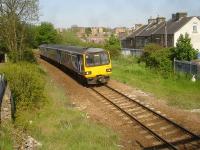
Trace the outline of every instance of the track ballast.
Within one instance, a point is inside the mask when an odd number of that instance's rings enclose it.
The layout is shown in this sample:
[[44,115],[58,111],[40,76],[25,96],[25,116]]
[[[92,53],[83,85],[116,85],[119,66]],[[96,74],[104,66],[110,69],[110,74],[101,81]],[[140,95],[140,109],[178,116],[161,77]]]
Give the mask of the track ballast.
[[138,126],[142,127],[144,130],[148,132],[152,145],[147,147],[141,144],[141,147],[146,150],[153,149],[170,149],[177,150],[181,149],[186,150],[193,150],[200,149],[200,136],[199,136],[195,134],[171,120],[150,108],[141,103],[140,101],[134,98],[130,97],[111,87],[107,85],[99,87],[92,87],[92,90],[96,93],[102,97],[128,117],[135,123],[136,122]]

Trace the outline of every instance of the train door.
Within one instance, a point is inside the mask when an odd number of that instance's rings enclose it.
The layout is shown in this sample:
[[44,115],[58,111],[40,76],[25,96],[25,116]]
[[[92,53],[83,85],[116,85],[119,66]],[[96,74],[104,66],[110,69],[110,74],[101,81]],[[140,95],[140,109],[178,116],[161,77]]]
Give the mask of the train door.
[[57,50],[57,62],[61,64],[61,51]]
[[81,74],[83,71],[83,56],[82,55],[78,55],[77,58],[77,66],[79,74]]
[[83,71],[83,56],[81,55],[72,55],[71,59],[72,61],[73,70],[77,72],[79,74],[81,74]]

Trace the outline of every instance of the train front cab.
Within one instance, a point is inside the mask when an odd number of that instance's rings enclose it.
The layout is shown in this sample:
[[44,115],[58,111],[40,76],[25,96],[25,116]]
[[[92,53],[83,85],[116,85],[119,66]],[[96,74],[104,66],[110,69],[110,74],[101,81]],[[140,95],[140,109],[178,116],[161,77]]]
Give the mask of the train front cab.
[[87,81],[87,84],[103,84],[107,83],[110,77],[110,75],[112,71],[112,67],[109,53],[105,51],[103,52],[94,53],[84,54],[84,75]]

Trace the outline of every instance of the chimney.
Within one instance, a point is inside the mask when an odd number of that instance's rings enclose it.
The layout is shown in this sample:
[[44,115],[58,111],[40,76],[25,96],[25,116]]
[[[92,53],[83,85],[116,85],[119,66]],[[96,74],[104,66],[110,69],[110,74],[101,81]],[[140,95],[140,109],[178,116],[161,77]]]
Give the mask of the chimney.
[[187,13],[185,12],[177,12],[176,14],[172,14],[172,19],[173,21],[177,21],[184,17],[187,17]]
[[172,14],[172,21],[176,21],[177,19],[176,18],[176,14]]
[[166,18],[164,17],[157,17],[156,20],[157,24],[163,22],[165,22]]
[[148,18],[148,24],[154,24],[158,21],[155,19],[150,18],[149,20]]
[[135,24],[135,30],[136,30],[143,26],[142,24]]

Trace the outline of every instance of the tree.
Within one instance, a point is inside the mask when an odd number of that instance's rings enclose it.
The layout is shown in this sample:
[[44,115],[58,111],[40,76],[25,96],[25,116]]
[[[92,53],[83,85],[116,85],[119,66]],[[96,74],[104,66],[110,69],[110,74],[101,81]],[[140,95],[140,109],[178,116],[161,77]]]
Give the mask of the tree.
[[112,34],[106,42],[105,45],[105,49],[109,51],[112,57],[116,57],[120,55],[121,51],[121,49],[120,42],[118,38]]
[[1,27],[0,34],[0,38],[4,40],[5,45],[8,51],[13,52],[20,55],[18,56],[20,57],[16,57],[16,61],[22,59],[22,54],[25,49],[26,29],[26,25],[27,23],[31,23],[37,20],[38,18],[38,14],[39,0],[0,0],[0,29]]
[[180,36],[176,44],[176,47],[174,48],[172,48],[172,57],[177,59],[179,60],[183,60],[190,61],[197,58],[197,54],[198,54],[197,50],[196,50],[192,47],[191,40],[188,34],[186,32],[185,37],[182,33]]
[[42,44],[48,44],[53,43],[51,44],[59,43],[61,42],[61,38],[54,27],[53,24],[46,22],[42,22],[40,26],[38,26],[36,40],[39,45]]
[[89,36],[92,32],[91,28],[89,27],[88,26],[85,30],[86,35]]
[[81,41],[79,37],[77,37],[76,33],[69,30],[67,30],[61,33],[62,43],[66,45],[74,45],[75,46],[76,45],[81,46],[83,42]]
[[33,48],[37,48],[38,46],[38,42],[36,40],[38,33],[38,26],[31,24],[27,24],[26,27],[26,37],[25,42],[28,47]]

